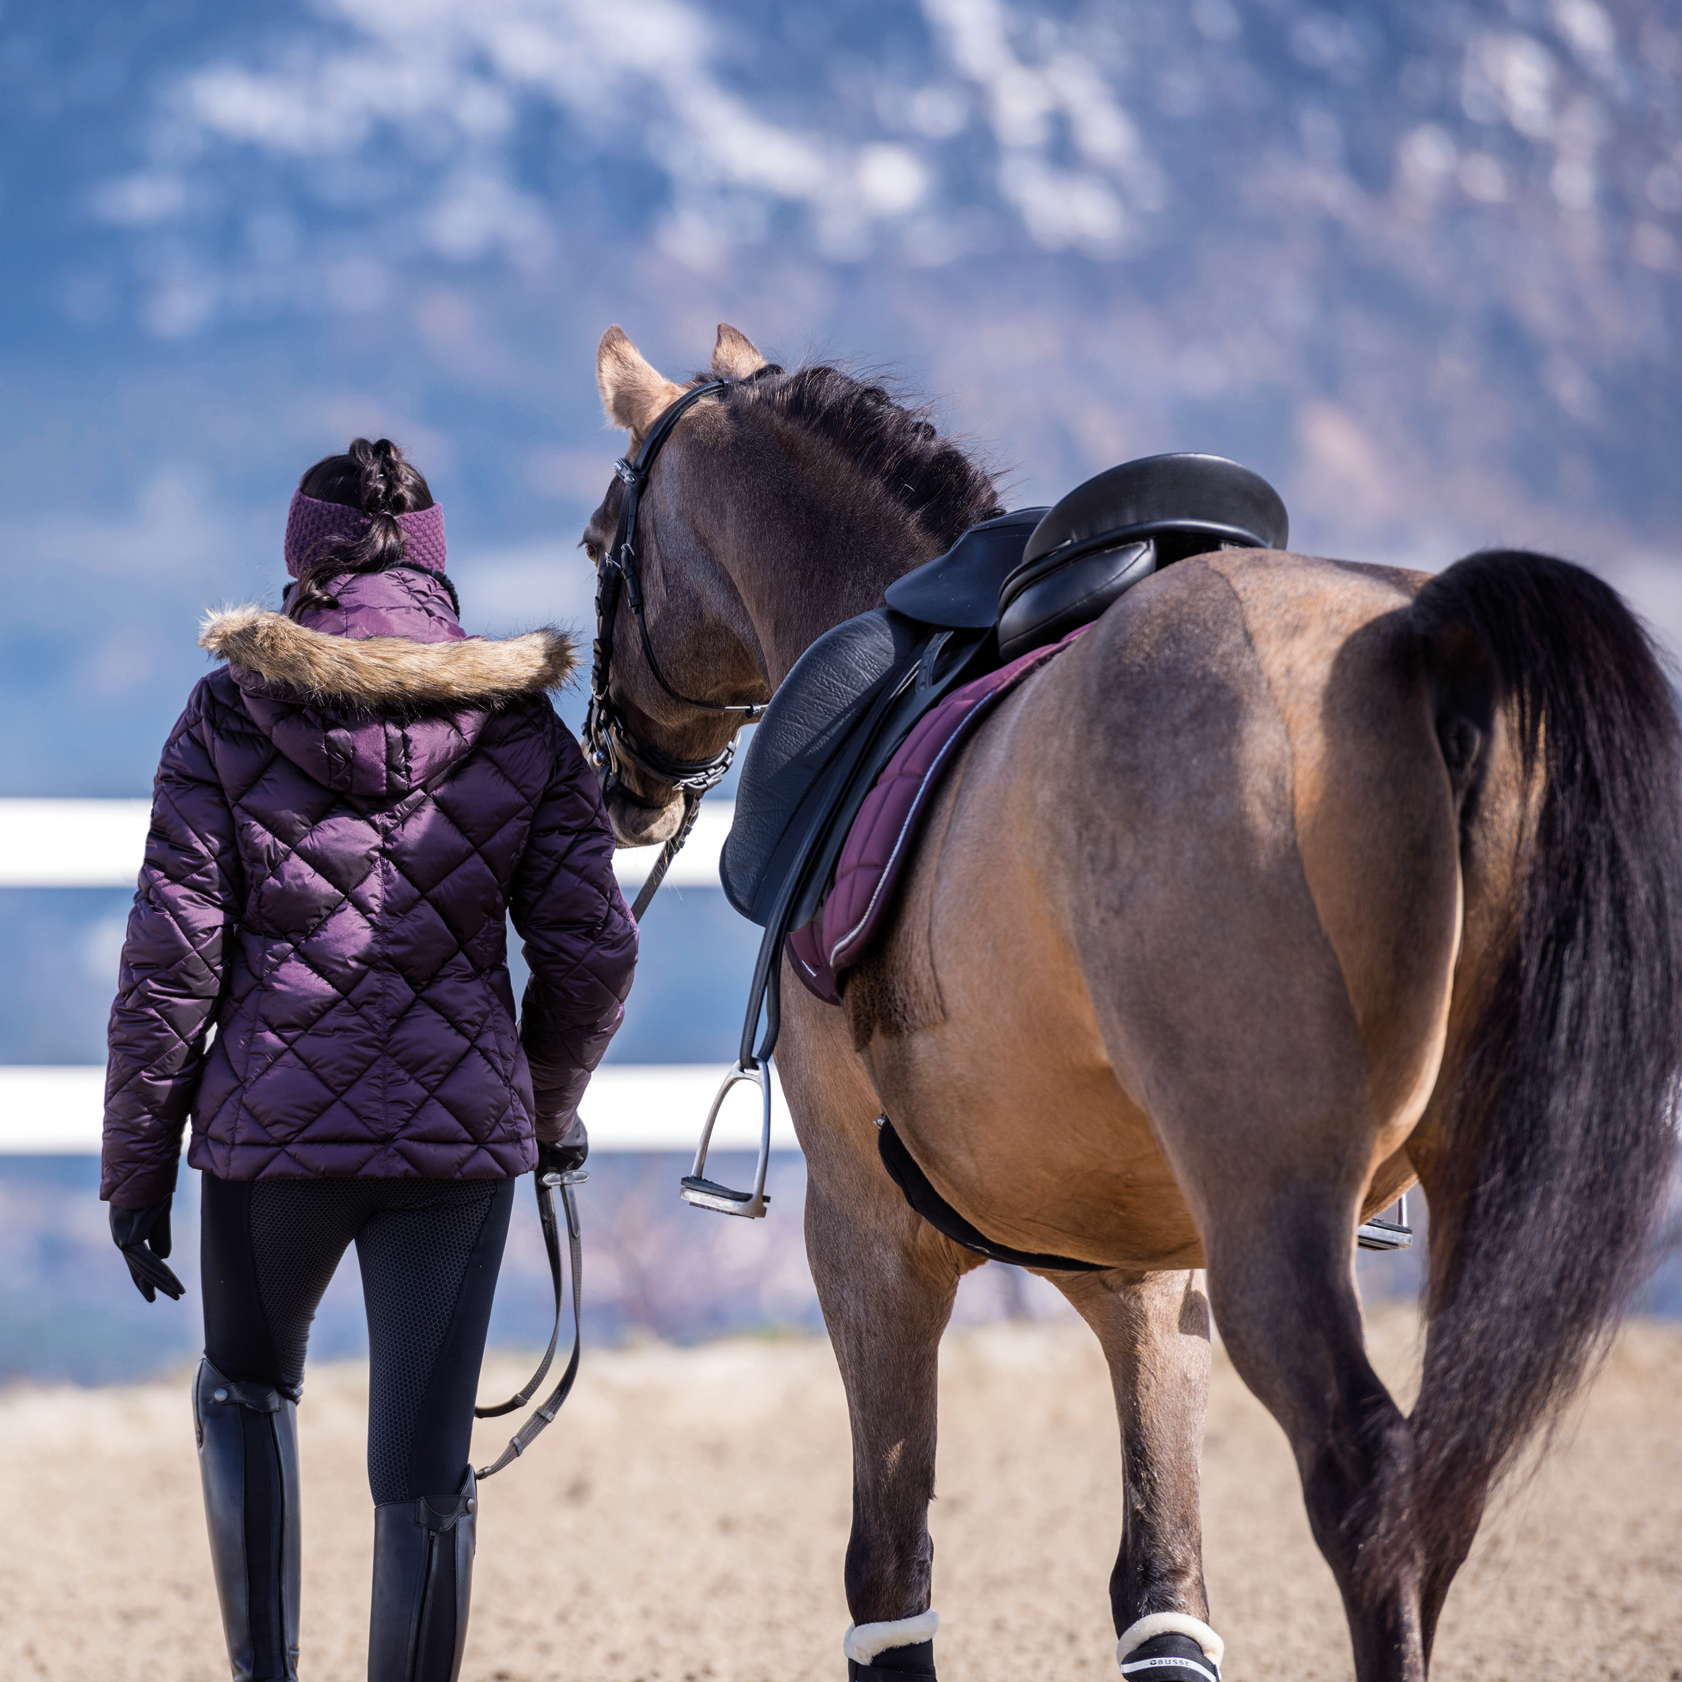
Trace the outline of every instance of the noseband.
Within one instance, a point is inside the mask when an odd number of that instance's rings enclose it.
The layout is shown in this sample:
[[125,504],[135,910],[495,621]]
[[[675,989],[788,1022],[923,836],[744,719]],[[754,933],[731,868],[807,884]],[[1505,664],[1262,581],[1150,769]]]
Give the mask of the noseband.
[[631,610],[648,670],[660,688],[682,706],[752,722],[763,716],[764,704],[722,704],[686,696],[666,677],[652,644],[639,572],[636,531],[640,502],[656,457],[684,413],[701,399],[727,391],[732,381],[704,382],[681,395],[655,420],[634,460],[621,457],[613,469],[625,488],[613,540],[597,570],[596,619],[590,698],[584,728],[584,745],[602,780],[605,795],[617,792],[641,805],[651,804],[624,786],[625,769],[640,771],[681,791],[686,809],[679,830],[665,846],[632,909],[639,919],[695,824],[701,798],[724,778],[737,749],[734,736],[712,759],[682,762],[633,737],[611,693],[615,636],[621,601]]

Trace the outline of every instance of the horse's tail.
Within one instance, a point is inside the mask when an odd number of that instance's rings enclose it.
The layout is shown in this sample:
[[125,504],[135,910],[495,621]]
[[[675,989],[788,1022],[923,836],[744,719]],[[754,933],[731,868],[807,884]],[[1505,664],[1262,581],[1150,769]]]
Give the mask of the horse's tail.
[[1682,1055],[1682,741],[1669,680],[1644,627],[1612,588],[1582,568],[1538,554],[1489,551],[1463,559],[1425,585],[1413,611],[1437,703],[1437,732],[1460,798],[1467,930],[1495,931],[1481,975],[1465,960],[1456,984],[1470,990],[1455,1013],[1434,1138],[1422,1139],[1430,1219],[1429,1327],[1413,1433],[1412,1531],[1432,1559],[1463,1552],[1494,1483],[1535,1430],[1553,1420],[1602,1355],[1647,1255],[1675,1159],[1674,1104]]

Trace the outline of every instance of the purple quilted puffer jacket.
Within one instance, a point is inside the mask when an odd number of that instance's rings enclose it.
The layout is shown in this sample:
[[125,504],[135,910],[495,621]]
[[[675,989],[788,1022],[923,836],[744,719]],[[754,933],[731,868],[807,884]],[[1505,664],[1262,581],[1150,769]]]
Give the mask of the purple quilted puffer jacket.
[[[502,641],[466,637],[439,582],[422,569],[332,580],[338,607],[309,609],[304,623],[249,607],[210,616],[201,641],[229,662],[198,683],[162,754],[148,842],[110,1025],[102,1196],[128,1208],[158,1202],[173,1188],[183,1125],[192,1116],[191,1164],[232,1180],[333,1176],[506,1178],[535,1165],[535,1138],[556,1139],[571,1121],[588,1078],[619,1023],[634,964],[636,930],[611,872],[612,847],[594,776],[545,697],[573,668],[570,640],[550,630]],[[516,1030],[504,932],[511,913],[532,972]]]

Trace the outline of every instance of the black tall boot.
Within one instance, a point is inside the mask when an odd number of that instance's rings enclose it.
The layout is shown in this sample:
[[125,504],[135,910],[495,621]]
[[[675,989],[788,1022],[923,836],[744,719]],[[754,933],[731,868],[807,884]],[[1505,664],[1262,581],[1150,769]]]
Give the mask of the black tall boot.
[[300,1569],[300,1512],[295,1400],[272,1386],[230,1380],[206,1359],[200,1365],[194,1393],[195,1422],[212,1558],[234,1682],[297,1682]]
[[442,1510],[424,1498],[377,1505],[368,1682],[455,1682],[461,1666],[468,1620],[476,1521],[476,1481],[469,1468],[457,1497]]

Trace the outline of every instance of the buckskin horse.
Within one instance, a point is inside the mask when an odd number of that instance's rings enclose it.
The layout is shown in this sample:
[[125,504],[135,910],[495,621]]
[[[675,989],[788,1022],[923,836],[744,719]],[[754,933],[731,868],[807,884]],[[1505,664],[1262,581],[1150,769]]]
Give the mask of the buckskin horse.
[[[1646,633],[1612,588],[1571,563],[1519,551],[1472,554],[1436,576],[1281,552],[1219,549],[1177,562],[1133,589],[998,705],[945,778],[893,918],[835,1006],[788,988],[780,1070],[808,1170],[806,1229],[811,1266],[847,1393],[855,1454],[845,1653],[857,1682],[933,1675],[930,1538],[938,1345],[960,1277],[980,1260],[915,1214],[881,1165],[875,1120],[885,1112],[946,1204],[1000,1244],[1097,1263],[1099,1271],[1049,1273],[1098,1337],[1114,1380],[1124,1459],[1124,1535],[1110,1585],[1120,1661],[1152,1682],[1193,1682],[1219,1673],[1200,1560],[1199,1457],[1213,1318],[1240,1375],[1289,1435],[1315,1537],[1342,1591],[1360,1682],[1423,1679],[1439,1614],[1496,1482],[1593,1369],[1637,1274],[1668,1185],[1682,1022],[1682,781],[1674,700]],[[918,414],[832,367],[771,368],[741,333],[721,325],[709,372],[684,385],[662,377],[615,327],[600,342],[597,377],[609,419],[639,443],[686,389],[720,382],[672,427],[637,513],[638,601],[618,600],[609,814],[624,846],[670,840],[693,802],[686,773],[714,763],[811,642],[1000,508],[992,480]],[[1405,1416],[1368,1363],[1354,1277],[1353,1230],[1417,1180],[1430,1206],[1428,1322],[1419,1399]],[[603,567],[627,487],[616,479],[583,542]]]

